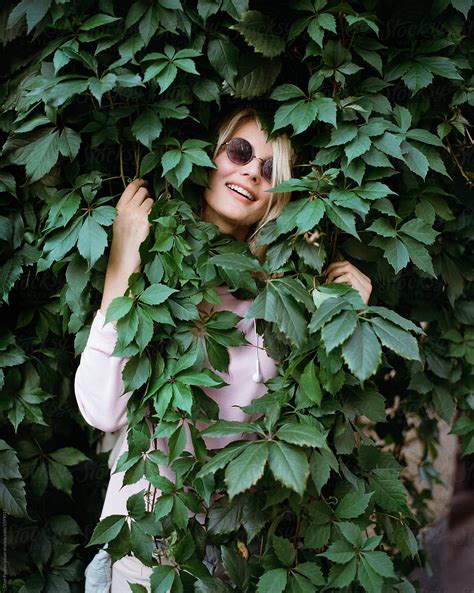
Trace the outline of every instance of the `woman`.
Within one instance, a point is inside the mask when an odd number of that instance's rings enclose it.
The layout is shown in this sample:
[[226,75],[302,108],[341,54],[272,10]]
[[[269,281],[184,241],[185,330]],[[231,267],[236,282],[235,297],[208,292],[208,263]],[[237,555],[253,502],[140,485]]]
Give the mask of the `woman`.
[[[254,109],[241,109],[220,126],[214,160],[217,167],[210,172],[207,187],[203,196],[202,219],[217,226],[222,233],[233,235],[236,239],[248,241],[256,254],[255,239],[264,223],[277,217],[289,199],[289,194],[276,194],[265,191],[291,177],[291,142],[284,134],[269,142]],[[101,306],[97,312],[75,377],[75,391],[80,410],[88,423],[107,432],[114,431],[126,425],[126,404],[131,393],[123,395],[122,370],[128,359],[110,356],[114,348],[117,335],[114,323],[104,324],[107,307],[113,299],[126,293],[129,275],[140,269],[139,247],[149,233],[148,215],[154,202],[143,180],[137,180],[128,185],[117,204],[117,215],[113,227],[113,239],[107,269]],[[277,373],[276,364],[266,353],[259,339],[254,322],[242,319],[237,326],[244,334],[249,344],[229,348],[230,361],[228,373],[222,374],[228,385],[219,389],[205,389],[206,394],[217,402],[221,419],[243,421],[247,418],[240,408],[266,392],[264,382]],[[150,569],[134,557],[125,557],[113,565],[111,593],[129,592],[128,581],[141,583],[149,589]],[[126,500],[132,494],[147,488],[146,479],[122,488],[123,473],[112,473],[100,519],[112,514],[126,514]],[[331,263],[326,270],[327,282],[349,282],[367,303],[372,289],[370,279],[347,261]],[[253,301],[236,299],[225,287],[218,287],[221,303],[215,310],[229,310],[243,316]],[[221,448],[236,437],[205,439],[207,448]],[[126,437],[121,444],[119,455],[128,449]],[[166,450],[166,440],[158,438],[158,445]],[[162,468],[164,475],[172,479],[170,469]]]

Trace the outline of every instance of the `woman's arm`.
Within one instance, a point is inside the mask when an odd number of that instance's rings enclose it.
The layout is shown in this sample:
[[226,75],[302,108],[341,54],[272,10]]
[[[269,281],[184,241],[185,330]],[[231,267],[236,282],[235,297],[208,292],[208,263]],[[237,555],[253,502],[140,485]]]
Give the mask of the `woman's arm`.
[[139,252],[140,244],[147,238],[150,228],[150,224],[148,220],[148,215],[154,203],[145,186],[145,180],[138,179],[128,185],[124,191],[116,206],[117,214],[113,224],[113,238],[107,267],[102,300],[100,308],[104,316],[110,303],[114,298],[124,295],[128,285],[129,275],[140,270],[140,257]]
[[76,397],[81,414],[89,424],[106,432],[112,432],[126,424],[126,405],[132,392],[123,393],[122,371],[129,358],[110,356],[114,349],[117,336],[115,322],[104,324],[108,306],[113,299],[124,295],[127,289],[129,276],[140,269],[139,247],[148,235],[150,227],[148,215],[153,204],[143,180],[137,180],[127,186],[116,206],[118,213],[113,225],[113,238],[107,267],[101,306],[94,317],[87,343],[82,353],[74,384]]
[[76,398],[80,412],[88,424],[106,432],[112,432],[127,424],[126,405],[132,392],[123,394],[122,372],[128,358],[110,356],[114,349],[118,331],[112,323],[104,324],[105,318],[100,308],[94,317],[87,343],[81,355],[80,363],[75,375],[74,386]]

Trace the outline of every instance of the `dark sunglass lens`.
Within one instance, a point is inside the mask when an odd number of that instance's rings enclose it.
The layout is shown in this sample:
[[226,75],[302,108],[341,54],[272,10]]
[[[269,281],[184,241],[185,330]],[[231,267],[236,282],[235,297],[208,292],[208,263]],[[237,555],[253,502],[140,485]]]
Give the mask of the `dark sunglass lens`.
[[264,162],[262,172],[263,177],[269,182],[271,183],[272,181],[272,170],[273,164],[272,159],[269,159]]
[[228,143],[227,148],[227,153],[230,159],[237,164],[245,164],[251,160],[252,154],[252,148],[248,141],[244,139],[240,138],[234,138]]

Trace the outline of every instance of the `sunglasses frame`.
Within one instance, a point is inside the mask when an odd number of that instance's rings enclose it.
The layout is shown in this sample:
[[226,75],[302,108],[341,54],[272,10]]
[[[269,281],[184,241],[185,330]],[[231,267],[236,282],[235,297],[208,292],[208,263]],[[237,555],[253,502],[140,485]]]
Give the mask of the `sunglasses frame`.
[[[265,164],[270,160],[272,164],[272,177],[273,175],[273,157],[266,159],[262,159],[261,157],[257,157],[254,153],[254,148],[250,142],[244,138],[239,137],[235,137],[229,141],[225,142],[220,146],[226,146],[226,153],[229,160],[235,164],[243,166],[251,162],[255,158],[261,161],[261,175],[268,183],[272,184],[272,179],[269,180],[264,174],[263,172]],[[247,161],[243,163],[234,161],[229,154],[229,144],[234,140],[240,140],[245,142],[251,147],[252,155]]]

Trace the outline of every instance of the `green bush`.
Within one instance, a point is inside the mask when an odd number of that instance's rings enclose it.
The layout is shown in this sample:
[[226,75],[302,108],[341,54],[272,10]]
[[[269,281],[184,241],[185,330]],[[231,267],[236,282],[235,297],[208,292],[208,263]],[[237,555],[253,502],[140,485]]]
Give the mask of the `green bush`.
[[[471,0],[400,2],[309,0],[271,4],[241,0],[139,0],[133,3],[114,1],[23,0],[1,8],[2,62],[8,67],[0,88],[3,147],[0,164],[2,333],[0,342],[1,446],[0,505],[7,514],[7,586],[22,593],[83,591],[82,572],[92,553],[85,543],[108,543],[114,559],[132,551],[145,562],[151,552],[150,532],[164,536],[176,564],[154,568],[153,591],[257,591],[261,593],[328,591],[413,592],[406,576],[426,558],[415,535],[431,518],[427,505],[433,484],[441,480],[434,469],[439,417],[452,424],[465,456],[474,454],[472,251],[473,214],[468,192],[472,184],[466,115],[472,99],[467,19]],[[129,502],[130,518],[109,518],[96,526],[107,473],[105,456],[94,453],[99,432],[88,428],[76,408],[72,381],[94,312],[99,307],[116,200],[129,179],[144,175],[153,189],[152,232],[141,248],[143,269],[129,279],[134,298],[121,296],[109,307],[107,318],[119,320],[116,353],[131,357],[123,373],[126,390],[135,389],[129,404],[131,453],[122,463],[130,483],[145,475],[164,491],[155,513],[145,511],[141,494]],[[208,170],[217,116],[243,103],[256,107],[269,131],[287,130],[301,157],[292,179],[282,185],[294,195],[279,219],[265,227],[258,244],[270,246],[264,265],[247,248],[196,217]],[[192,332],[200,300],[217,298],[213,287],[224,283],[255,300],[252,310],[271,353],[282,360],[279,376],[268,382],[268,393],[245,410],[263,413],[259,422],[246,424],[219,421],[199,389],[220,379],[202,366],[206,348],[215,369],[225,370],[236,317],[224,312],[209,321],[203,343]],[[339,257],[351,260],[372,279],[374,290],[368,307],[347,285],[321,285],[325,264]],[[175,486],[158,475],[158,455],[144,458],[144,401],[151,406],[158,432],[170,436],[170,461],[178,477]],[[235,444],[209,457],[199,430],[193,432],[196,457],[185,452],[181,420],[199,417],[210,424],[205,435],[253,434],[255,440]],[[405,438],[413,429],[422,443],[421,487],[403,472]],[[207,542],[220,547],[226,578],[210,577],[201,562]],[[205,532],[188,513],[208,508],[208,528]],[[210,505],[212,492],[224,495]]]

